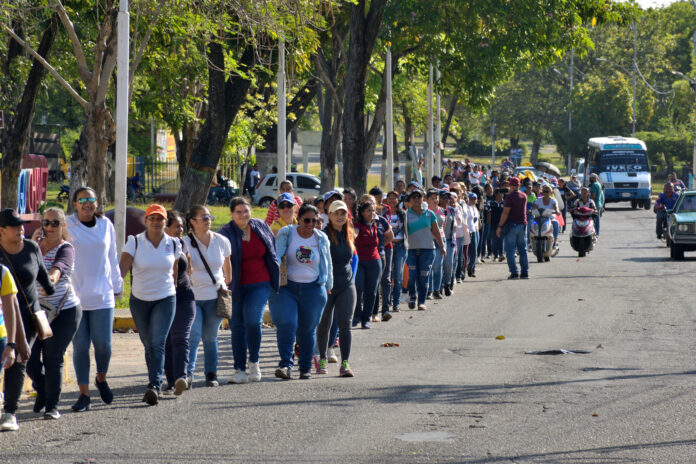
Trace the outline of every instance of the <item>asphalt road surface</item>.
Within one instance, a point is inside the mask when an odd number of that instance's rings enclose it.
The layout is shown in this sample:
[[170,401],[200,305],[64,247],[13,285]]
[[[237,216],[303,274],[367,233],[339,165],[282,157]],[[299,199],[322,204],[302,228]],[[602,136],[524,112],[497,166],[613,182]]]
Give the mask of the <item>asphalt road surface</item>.
[[[0,434],[0,462],[99,463],[115,462],[376,463],[693,463],[696,459],[696,413],[693,382],[696,378],[694,281],[696,256],[687,254],[686,262],[670,262],[668,250],[655,238],[652,212],[610,207],[602,219],[602,233],[595,252],[579,260],[563,235],[560,255],[547,264],[532,263],[530,281],[507,281],[506,263],[480,264],[476,277],[456,287],[455,295],[441,302],[430,302],[427,312],[410,311],[405,308],[388,323],[373,324],[372,330],[355,330],[351,365],[357,376],[352,379],[337,378],[338,366],[331,363],[328,375],[305,380],[280,381],[271,376],[277,359],[273,330],[265,330],[261,361],[264,378],[262,383],[205,388],[199,385],[182,396],[149,408],[140,402],[146,378],[142,360],[129,371],[122,360],[142,356],[136,334],[118,334],[112,380],[117,398],[109,407],[94,399],[92,411],[82,413],[65,412],[58,422],[45,421],[31,412],[29,399],[22,402],[19,432]],[[221,332],[221,378],[231,374],[229,332]],[[558,348],[590,352],[555,356],[529,355],[526,351]],[[65,394],[61,406],[66,412],[77,396],[73,388]],[[400,347],[382,348],[382,342],[397,342]]]

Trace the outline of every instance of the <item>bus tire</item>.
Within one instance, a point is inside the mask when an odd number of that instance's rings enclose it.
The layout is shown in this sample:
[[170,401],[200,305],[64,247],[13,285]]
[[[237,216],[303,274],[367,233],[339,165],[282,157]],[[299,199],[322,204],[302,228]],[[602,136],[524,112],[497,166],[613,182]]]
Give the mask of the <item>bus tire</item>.
[[631,200],[631,208],[633,209],[637,209],[638,204],[637,200]]
[[651,200],[649,199],[643,201],[643,206],[645,210],[649,210],[651,206]]

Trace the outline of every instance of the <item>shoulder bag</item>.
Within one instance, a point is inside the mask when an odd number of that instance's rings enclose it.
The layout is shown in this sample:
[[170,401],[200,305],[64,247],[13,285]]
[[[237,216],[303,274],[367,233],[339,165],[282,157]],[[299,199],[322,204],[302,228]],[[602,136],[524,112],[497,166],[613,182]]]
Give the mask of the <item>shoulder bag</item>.
[[[32,312],[32,318],[39,340],[44,340],[53,336],[53,334],[47,314],[45,310],[42,309],[36,312]],[[27,305],[27,309],[31,312],[29,301],[18,279],[11,261],[5,251],[1,246],[0,248],[10,271],[14,279],[16,284],[23,296]]]
[[[229,319],[232,315],[232,296],[230,291],[222,286],[217,288],[216,316]],[[192,247],[197,250],[206,270],[208,273],[214,285],[217,287],[217,283],[210,268],[201,251],[193,234],[189,234]]]

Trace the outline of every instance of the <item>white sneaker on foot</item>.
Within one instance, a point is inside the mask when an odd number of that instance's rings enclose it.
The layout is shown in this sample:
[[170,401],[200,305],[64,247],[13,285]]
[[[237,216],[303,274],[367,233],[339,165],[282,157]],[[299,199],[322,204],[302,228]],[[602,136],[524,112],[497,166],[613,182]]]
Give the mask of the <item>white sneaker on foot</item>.
[[17,431],[19,428],[15,414],[5,413],[0,417],[0,430],[5,431]]
[[262,375],[260,369],[259,363],[251,363],[250,361],[249,365],[249,369],[248,376],[249,380],[253,382],[257,382],[261,381]]
[[233,384],[244,384],[249,382],[249,377],[246,372],[241,370],[237,369],[233,375],[228,381],[228,383]]
[[338,358],[333,348],[329,348],[328,350],[327,357],[329,363],[338,363]]

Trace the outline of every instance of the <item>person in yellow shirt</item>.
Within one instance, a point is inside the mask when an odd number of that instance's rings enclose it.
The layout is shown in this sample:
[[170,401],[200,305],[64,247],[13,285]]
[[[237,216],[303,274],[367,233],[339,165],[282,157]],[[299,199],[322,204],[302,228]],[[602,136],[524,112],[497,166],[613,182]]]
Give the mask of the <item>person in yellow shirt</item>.
[[29,351],[25,335],[22,324],[16,321],[21,321],[19,312],[19,308],[16,297],[18,290],[12,276],[7,267],[0,265],[0,300],[2,304],[2,310],[0,313],[0,350],[1,354],[0,361],[3,370],[12,366],[19,355],[19,358],[26,360],[29,356]]
[[282,228],[289,225],[297,225],[297,220],[295,216],[295,203],[293,195],[290,193],[282,193],[276,201],[279,214],[279,218],[271,224],[271,230],[275,237]]

